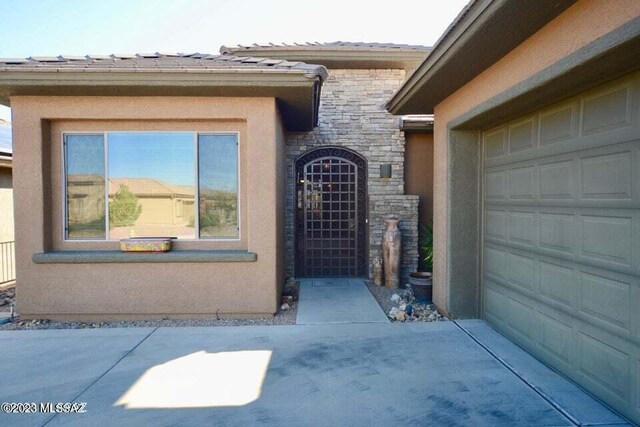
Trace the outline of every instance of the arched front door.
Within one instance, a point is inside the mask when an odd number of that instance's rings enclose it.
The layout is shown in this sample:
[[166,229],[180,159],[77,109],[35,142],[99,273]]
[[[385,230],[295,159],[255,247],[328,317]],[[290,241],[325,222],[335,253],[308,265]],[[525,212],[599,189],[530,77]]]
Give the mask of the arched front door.
[[367,164],[365,159],[353,151],[335,147],[326,147],[313,150],[301,156],[296,162],[296,275],[303,277],[367,277]]

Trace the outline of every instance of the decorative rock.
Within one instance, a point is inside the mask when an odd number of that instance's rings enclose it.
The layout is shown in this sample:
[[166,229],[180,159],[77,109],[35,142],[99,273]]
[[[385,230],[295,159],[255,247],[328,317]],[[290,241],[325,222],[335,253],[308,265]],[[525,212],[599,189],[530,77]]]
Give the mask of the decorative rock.
[[283,295],[282,298],[282,304],[287,304],[290,306],[292,305],[293,301],[294,300],[292,295]]
[[282,292],[283,296],[290,296],[294,299],[292,300],[294,301],[298,300],[299,294],[299,288],[294,278],[290,278],[287,280],[287,284],[283,287],[283,291]]
[[406,310],[407,315],[411,316],[413,313],[413,306],[411,304],[407,304],[406,307],[405,312]]
[[290,309],[290,305],[288,303],[284,303],[283,305],[282,303],[281,309],[282,311],[286,311]]
[[394,318],[398,321],[405,321],[406,319],[406,313],[403,311],[399,311],[395,313]]
[[391,301],[395,303],[396,302],[400,301],[401,298],[399,294],[395,294],[395,293],[390,297]]

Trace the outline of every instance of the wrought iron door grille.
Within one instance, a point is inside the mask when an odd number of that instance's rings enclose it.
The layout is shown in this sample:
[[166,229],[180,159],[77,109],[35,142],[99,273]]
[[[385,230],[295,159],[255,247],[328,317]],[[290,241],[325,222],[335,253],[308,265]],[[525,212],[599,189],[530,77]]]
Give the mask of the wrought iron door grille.
[[365,159],[353,151],[337,147],[324,147],[309,152],[296,160],[296,227],[295,241],[296,275],[303,277],[366,277],[368,270],[366,243],[367,167]]
[[346,160],[338,158],[322,158],[306,165],[304,169],[305,251],[305,268],[307,276],[357,276],[357,234],[358,230],[356,189],[357,185],[356,165]]

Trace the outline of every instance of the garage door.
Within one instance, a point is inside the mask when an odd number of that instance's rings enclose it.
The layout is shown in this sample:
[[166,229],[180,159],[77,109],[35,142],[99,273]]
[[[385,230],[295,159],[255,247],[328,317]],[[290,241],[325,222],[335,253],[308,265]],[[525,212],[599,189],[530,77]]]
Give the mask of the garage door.
[[640,391],[638,387],[640,360],[640,76],[636,74],[483,133],[483,272],[482,301],[484,318],[510,338],[632,419],[640,420]]

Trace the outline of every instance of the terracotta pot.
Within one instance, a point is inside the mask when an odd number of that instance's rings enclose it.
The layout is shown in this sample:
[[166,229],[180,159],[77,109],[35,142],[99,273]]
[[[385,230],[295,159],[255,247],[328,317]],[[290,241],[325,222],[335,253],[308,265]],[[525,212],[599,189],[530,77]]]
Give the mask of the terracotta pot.
[[391,216],[385,220],[387,228],[383,235],[382,246],[384,262],[385,285],[389,288],[398,288],[399,284],[399,271],[401,248],[401,233],[398,227],[398,218],[394,216]]

